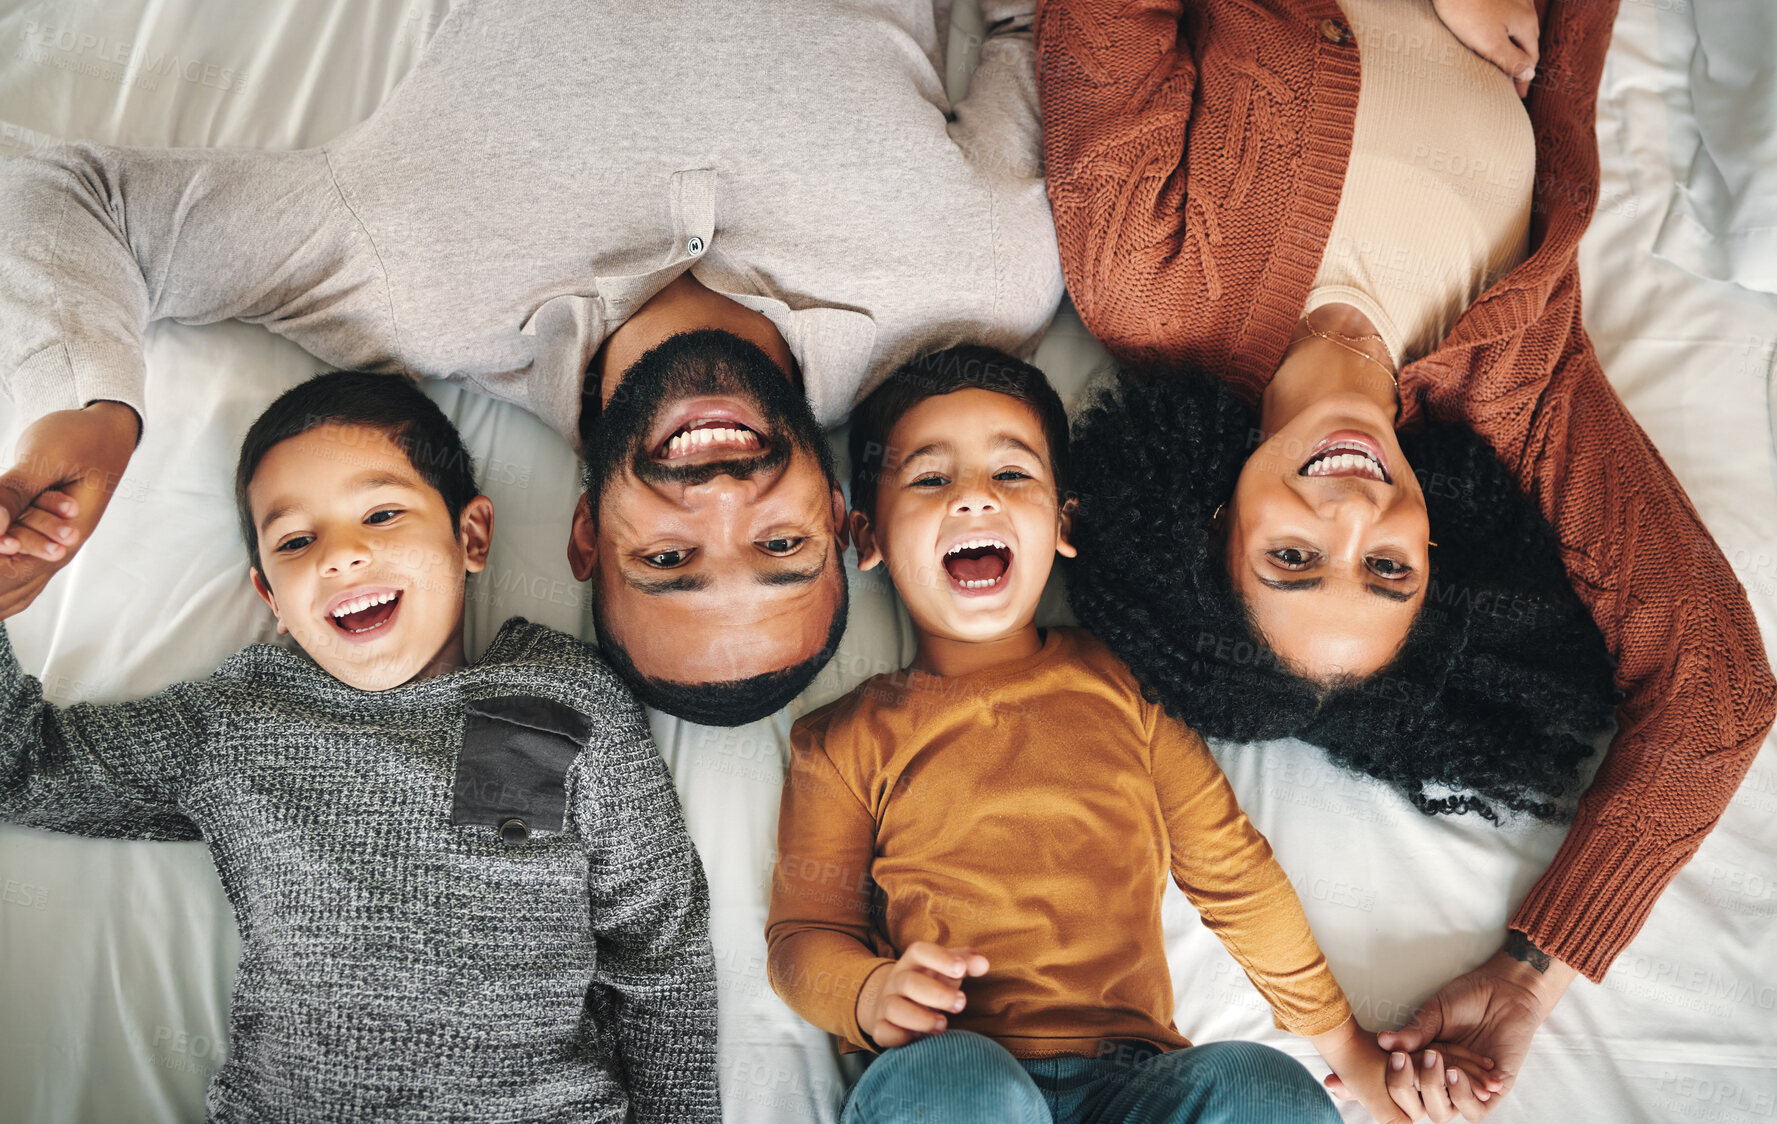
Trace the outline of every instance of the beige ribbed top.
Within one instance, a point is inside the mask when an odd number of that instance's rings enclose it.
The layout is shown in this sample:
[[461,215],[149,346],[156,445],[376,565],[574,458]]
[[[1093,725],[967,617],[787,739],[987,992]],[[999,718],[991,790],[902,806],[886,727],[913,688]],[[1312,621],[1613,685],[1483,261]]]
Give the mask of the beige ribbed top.
[[1535,163],[1535,140],[1529,119],[1509,76],[1462,44],[1439,19],[1430,0],[1338,0],[1357,39],[1362,76],[1350,159],[1337,214],[1305,311],[1336,302],[1352,304],[1372,319],[1399,366],[1433,351],[1463,311],[1498,278],[1526,257]]

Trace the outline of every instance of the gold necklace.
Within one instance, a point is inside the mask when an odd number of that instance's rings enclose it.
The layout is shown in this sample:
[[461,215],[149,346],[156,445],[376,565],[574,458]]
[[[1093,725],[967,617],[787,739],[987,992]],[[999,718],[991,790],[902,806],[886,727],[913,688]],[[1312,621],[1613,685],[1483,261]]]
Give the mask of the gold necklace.
[[[1350,345],[1351,343],[1368,342],[1380,343],[1386,348],[1386,341],[1378,334],[1371,334],[1360,336],[1348,336],[1334,331],[1317,329],[1305,316],[1301,323],[1313,335],[1326,340],[1377,365],[1386,373],[1398,392],[1398,378],[1393,369],[1368,353]],[[1286,355],[1290,347],[1303,341],[1297,338],[1286,349]]]

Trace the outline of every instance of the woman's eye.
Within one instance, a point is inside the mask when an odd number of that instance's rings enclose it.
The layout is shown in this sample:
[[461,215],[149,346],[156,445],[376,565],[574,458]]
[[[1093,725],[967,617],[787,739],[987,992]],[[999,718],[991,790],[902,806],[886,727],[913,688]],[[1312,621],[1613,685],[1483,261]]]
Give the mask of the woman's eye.
[[643,561],[652,567],[664,569],[676,568],[684,563],[685,552],[677,550],[666,550],[644,556]]
[[1412,572],[1410,566],[1394,559],[1383,557],[1368,558],[1368,565],[1371,571],[1380,577],[1397,580],[1405,577]]
[[805,537],[780,536],[765,540],[758,545],[768,553],[779,555],[788,555],[793,553],[801,547],[806,541]]
[[373,512],[365,518],[365,522],[373,524],[384,523],[402,512],[398,509],[387,509]]
[[281,544],[276,548],[276,552],[294,552],[304,547],[314,540],[308,536],[297,536]]
[[1311,552],[1297,547],[1286,547],[1272,550],[1267,553],[1278,564],[1287,569],[1305,569],[1314,561],[1315,555]]

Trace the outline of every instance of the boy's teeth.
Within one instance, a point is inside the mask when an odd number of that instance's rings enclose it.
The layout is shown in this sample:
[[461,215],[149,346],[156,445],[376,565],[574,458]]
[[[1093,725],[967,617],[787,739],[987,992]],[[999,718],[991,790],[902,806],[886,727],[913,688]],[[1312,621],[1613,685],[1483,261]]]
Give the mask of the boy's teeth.
[[368,595],[352,599],[334,610],[333,617],[343,617],[392,600],[398,595],[394,593],[383,593],[374,595]]
[[963,542],[955,545],[947,551],[947,555],[971,549],[992,548],[1004,550],[1008,549],[1004,543],[996,539],[977,539]]
[[973,581],[961,581],[959,584],[966,589],[974,589],[990,587],[997,583],[997,579],[985,579]]

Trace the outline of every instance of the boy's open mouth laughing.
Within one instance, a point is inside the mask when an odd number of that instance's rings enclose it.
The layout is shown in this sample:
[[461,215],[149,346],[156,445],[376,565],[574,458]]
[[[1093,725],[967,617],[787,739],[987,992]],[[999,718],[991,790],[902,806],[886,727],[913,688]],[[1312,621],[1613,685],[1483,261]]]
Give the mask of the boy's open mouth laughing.
[[960,540],[948,548],[941,561],[953,590],[963,596],[975,597],[995,594],[1006,588],[1013,560],[1013,551],[1002,539],[993,536],[977,535]]
[[356,643],[367,642],[389,632],[400,609],[402,591],[391,587],[362,587],[338,595],[328,603],[326,617],[345,640]]

